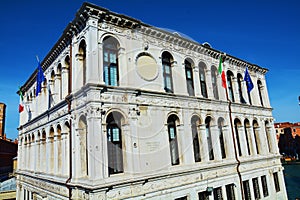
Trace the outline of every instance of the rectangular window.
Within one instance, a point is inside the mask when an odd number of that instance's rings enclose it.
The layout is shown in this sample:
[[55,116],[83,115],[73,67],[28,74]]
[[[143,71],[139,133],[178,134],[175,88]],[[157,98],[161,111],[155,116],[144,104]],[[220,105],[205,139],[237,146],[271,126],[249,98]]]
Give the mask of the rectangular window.
[[216,188],[214,188],[213,191],[214,200],[223,200],[222,193],[222,188],[220,187]]
[[233,184],[228,184],[230,185],[226,185],[226,192],[227,200],[235,200],[235,190],[234,192],[235,185]]
[[280,190],[280,186],[278,177],[278,173],[276,172],[274,173],[273,174],[273,175],[275,187],[276,192],[279,192]]
[[252,180],[254,193],[255,199],[260,199],[261,198],[260,193],[259,187],[258,178],[253,178]]
[[199,192],[198,195],[199,200],[209,200],[209,197],[208,192],[204,191],[203,192]]
[[251,200],[251,193],[250,189],[249,182],[248,180],[244,181],[243,182],[243,187],[245,200]]
[[261,176],[261,181],[263,190],[263,194],[265,198],[266,197],[270,194],[268,194],[268,189],[267,182],[265,174],[264,176]]

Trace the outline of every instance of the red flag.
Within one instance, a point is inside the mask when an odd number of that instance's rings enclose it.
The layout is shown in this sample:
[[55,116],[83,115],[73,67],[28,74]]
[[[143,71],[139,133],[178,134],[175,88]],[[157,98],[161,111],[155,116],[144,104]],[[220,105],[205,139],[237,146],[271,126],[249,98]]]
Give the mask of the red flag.
[[222,81],[222,87],[225,88],[227,87],[226,82],[226,76],[224,70],[223,70],[221,75]]

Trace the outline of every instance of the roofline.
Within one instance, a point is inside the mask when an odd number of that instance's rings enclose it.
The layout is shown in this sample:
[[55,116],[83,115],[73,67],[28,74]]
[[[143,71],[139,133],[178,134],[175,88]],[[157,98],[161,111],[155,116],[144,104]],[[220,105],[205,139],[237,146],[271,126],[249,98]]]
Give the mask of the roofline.
[[[155,31],[166,34],[172,38],[176,38],[186,42],[186,48],[192,48],[197,51],[205,54],[217,59],[220,55],[224,54],[224,52],[205,46],[204,45],[191,40],[166,31],[142,22],[138,20],[131,17],[113,12],[107,9],[88,2],[84,2],[78,11],[76,12],[75,17],[72,22],[69,23],[64,30],[61,36],[41,62],[42,69],[45,71],[68,45],[70,45],[73,37],[81,31],[85,26],[87,19],[91,16],[95,17],[99,19],[99,21],[108,19],[113,17],[125,20],[118,21],[118,19],[114,22],[109,22],[117,24],[117,25],[134,29],[138,28],[141,32],[144,29]],[[237,65],[248,67],[250,70],[259,71],[264,74],[269,70],[248,62],[228,54],[226,56],[226,60]],[[37,68],[21,88],[21,91],[24,92],[33,85],[36,78]]]

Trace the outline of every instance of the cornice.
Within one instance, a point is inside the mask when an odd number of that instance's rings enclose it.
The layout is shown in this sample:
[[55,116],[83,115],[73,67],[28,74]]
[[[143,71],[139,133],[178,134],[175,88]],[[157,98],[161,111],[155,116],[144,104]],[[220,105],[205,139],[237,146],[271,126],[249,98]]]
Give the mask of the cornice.
[[[51,65],[54,61],[72,42],[72,38],[82,31],[86,26],[87,20],[91,17],[98,19],[99,22],[105,22],[120,27],[124,28],[135,29],[143,34],[145,34],[158,39],[163,40],[170,43],[175,44],[183,48],[191,50],[209,56],[213,58],[218,59],[220,55],[223,55],[224,53],[218,50],[208,47],[196,42],[180,36],[179,34],[173,34],[164,30],[160,29],[144,23],[136,19],[120,14],[112,12],[109,10],[90,3],[85,2],[77,12],[72,22],[70,22],[64,30],[61,36],[49,52],[42,61],[41,65],[44,71]],[[265,74],[268,70],[259,66],[245,61],[235,57],[227,54],[225,60],[232,64],[239,66],[247,67],[251,70]],[[21,88],[23,93],[29,89],[34,83],[36,78],[37,70],[35,70],[31,76]]]

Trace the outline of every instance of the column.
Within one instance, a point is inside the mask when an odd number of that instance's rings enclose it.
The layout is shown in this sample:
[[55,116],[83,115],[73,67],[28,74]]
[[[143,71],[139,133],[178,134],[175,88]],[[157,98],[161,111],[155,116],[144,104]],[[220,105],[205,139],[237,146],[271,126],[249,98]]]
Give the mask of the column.
[[200,133],[199,137],[201,142],[200,143],[201,151],[200,149],[201,159],[202,160],[205,162],[208,162],[209,160],[209,155],[207,139],[206,134],[206,126],[205,124],[201,124],[199,128],[200,132]]
[[36,157],[35,155],[36,162],[36,166],[35,171],[37,172],[41,172],[40,161],[41,157],[40,159],[40,139],[39,137],[36,141]]
[[244,126],[240,125],[242,126],[238,126],[238,130],[240,146],[241,148],[242,156],[244,156],[248,155],[247,148],[247,143],[245,135]]
[[[131,110],[129,115],[130,115],[128,120],[130,124],[126,125],[123,125],[122,128],[124,139],[123,143],[125,143],[126,149],[126,151],[124,151],[124,146],[123,148],[124,172],[126,168],[127,168],[127,172],[131,174],[133,174],[136,172],[140,172],[140,165],[139,152],[138,148],[139,148],[138,141],[137,120],[138,115],[137,117],[136,111],[132,110]],[[125,163],[127,163],[127,167],[126,167]]]
[[45,138],[41,138],[40,141],[40,150],[41,148],[40,155],[40,160],[39,158],[40,164],[40,168],[41,170],[39,171],[44,172],[47,170],[45,169],[46,163],[46,142]]
[[62,131],[61,136],[61,152],[62,150],[61,157],[61,172],[60,172],[63,176],[67,176],[68,175],[69,163],[69,154],[67,152],[69,148],[67,141],[68,143],[68,133]]
[[[178,127],[178,132],[177,137],[178,135],[178,141],[179,149],[181,153],[183,159],[183,163],[186,164],[192,164],[195,162],[194,159],[193,142],[192,129],[191,120],[189,117],[191,113],[190,113],[187,111],[182,115],[184,119],[183,120],[184,123]],[[197,130],[198,138],[200,137],[198,127]]]
[[226,125],[224,125],[222,131],[223,129],[223,136],[225,145],[226,157],[230,159],[235,158],[234,142],[233,141],[232,134],[230,130],[230,126]]
[[212,141],[212,145],[214,156],[214,160],[222,160],[221,149],[220,144],[219,131],[217,126],[216,125],[212,125],[214,126],[211,126],[211,133]]
[[275,129],[273,125],[273,123],[272,123],[266,127],[268,136],[268,138],[267,136],[270,147],[270,153],[274,153],[275,154],[279,153],[279,152],[276,139],[275,137],[276,137]]
[[236,100],[233,102],[237,102],[240,103],[241,101],[239,96],[238,85],[237,79],[236,77],[232,77],[232,88],[234,96],[234,100]]
[[[130,73],[129,66],[126,64],[130,61],[127,61],[127,56],[124,46],[123,48],[119,48],[118,56],[119,60],[118,68],[119,72],[119,85],[124,86],[128,86],[132,87],[132,81],[135,81],[133,80],[128,80],[128,74]],[[103,80],[102,73],[101,75],[101,79],[99,80]],[[132,59],[130,62],[134,62]],[[103,54],[102,52],[101,57]],[[102,68],[103,71],[103,66]],[[102,64],[103,65],[103,61]],[[133,63],[132,64],[133,66]]]
[[60,89],[61,85],[60,84],[61,74],[59,74],[55,73],[54,81],[54,85],[52,93],[52,97],[55,103],[56,103],[60,102],[61,98],[61,87]]
[[101,116],[95,116],[97,115],[93,116],[89,116],[87,122],[88,131],[87,138],[88,136],[87,141],[88,147],[87,145],[88,155],[88,175],[90,180],[95,180],[100,178],[101,176],[101,169],[103,166],[103,160],[100,155],[101,155],[100,151],[101,147],[101,134],[100,129],[101,123],[100,118],[101,120]]
[[62,68],[61,75],[62,82],[60,83],[62,83],[61,88],[62,86],[61,92],[62,90],[62,99],[63,99],[67,96],[68,92],[69,82],[69,68],[67,67],[70,67],[65,65],[67,64],[64,63]]
[[259,136],[262,149],[262,153],[265,155],[267,155],[269,152],[269,147],[267,135],[265,126],[264,121],[260,121],[262,122],[259,124],[263,124],[260,127],[259,132]]
[[212,86],[211,73],[211,69],[206,69],[206,82],[207,90],[208,98],[210,99],[214,99],[213,89]]
[[246,83],[247,82],[243,81],[241,83],[242,94],[247,104],[250,104],[248,94]]
[[102,72],[100,75],[99,64],[99,59],[100,53],[98,50],[98,19],[91,17],[90,16],[87,22],[86,21],[87,31],[87,37],[86,41],[87,45],[86,54],[86,81],[88,83],[93,83],[98,84],[102,77]]
[[54,152],[53,159],[54,163],[53,163],[54,165],[53,174],[57,175],[59,174],[58,167],[58,159],[60,159],[58,155],[58,138],[57,131],[55,131],[55,135],[54,135],[52,147],[53,145],[54,149],[53,154]]
[[31,168],[32,171],[36,172],[36,166],[37,168],[36,164],[37,162],[37,158],[36,154],[37,156],[36,150],[37,152],[37,144],[35,140],[34,139],[33,137],[32,142],[32,146],[31,144],[32,151],[31,149],[31,153],[30,157],[31,156],[33,160]]
[[250,152],[253,154],[251,155],[256,155],[258,154],[256,146],[257,145],[256,142],[254,134],[256,133],[253,132],[253,128],[252,126],[248,126],[247,129],[247,130],[249,137],[248,137],[250,140],[251,141],[249,145],[250,147]]
[[221,185],[222,190],[221,188],[222,192],[222,198],[223,196],[222,200],[227,200],[226,187],[224,184],[222,187]]
[[249,185],[250,189],[251,199],[255,199],[254,192],[253,182],[251,178],[249,180]]
[[194,88],[195,96],[198,97],[203,97],[201,93],[200,82],[199,72],[199,68],[198,67],[194,67],[193,70]]

